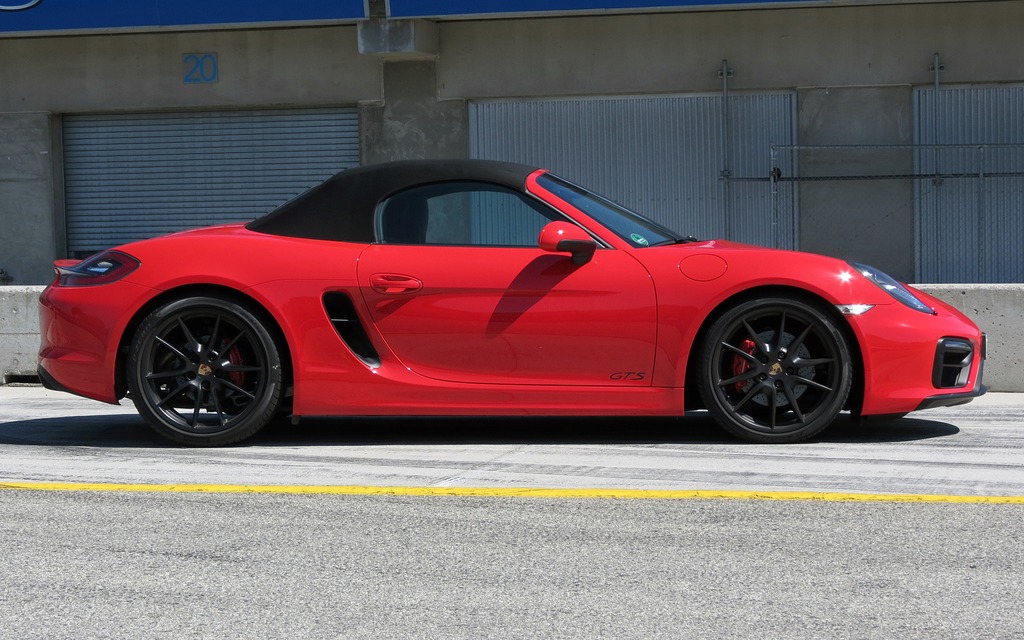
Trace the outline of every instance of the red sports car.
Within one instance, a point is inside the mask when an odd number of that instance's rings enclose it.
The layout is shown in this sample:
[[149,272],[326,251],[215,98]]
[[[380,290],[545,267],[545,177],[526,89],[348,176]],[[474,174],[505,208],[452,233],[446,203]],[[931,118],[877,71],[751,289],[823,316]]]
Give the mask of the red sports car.
[[827,257],[682,236],[542,169],[495,161],[402,161],[345,171],[255,221],[178,233],[106,250],[81,262],[57,261],[56,279],[42,294],[39,376],[47,386],[114,404],[127,395],[153,429],[174,441],[190,445],[225,445],[250,437],[278,415],[305,416],[425,415],[666,416],[705,408],[724,429],[757,442],[794,442],[823,431],[844,408],[859,416],[901,414],[932,406],[961,404],[980,394],[986,338],[969,319],[943,302],[906,286],[871,267]]

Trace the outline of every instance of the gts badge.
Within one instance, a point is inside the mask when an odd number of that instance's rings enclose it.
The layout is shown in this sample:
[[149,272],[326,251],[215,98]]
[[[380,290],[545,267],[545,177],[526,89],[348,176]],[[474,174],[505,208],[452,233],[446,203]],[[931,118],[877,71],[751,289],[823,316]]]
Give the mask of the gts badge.
[[620,381],[624,382],[629,381],[637,381],[644,380],[646,376],[646,372],[615,372],[610,375],[608,379],[615,381]]

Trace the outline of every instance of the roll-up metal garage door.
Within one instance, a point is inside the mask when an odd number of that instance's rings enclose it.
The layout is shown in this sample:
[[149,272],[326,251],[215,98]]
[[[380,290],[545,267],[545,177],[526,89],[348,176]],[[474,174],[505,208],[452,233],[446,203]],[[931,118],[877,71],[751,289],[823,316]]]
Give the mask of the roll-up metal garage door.
[[917,144],[916,165],[917,279],[921,282],[961,283],[1024,282],[1024,158],[1024,86],[999,87],[919,88],[914,93],[917,124],[915,131]]
[[598,192],[681,233],[705,238],[723,238],[790,249],[796,247],[796,215],[790,188],[783,194],[772,194],[770,180],[771,146],[795,143],[795,96],[791,93],[731,95],[726,105],[720,95],[477,101],[470,108],[471,156],[540,165]]
[[185,229],[223,223],[252,220],[339,171],[359,164],[358,112],[353,108],[336,108],[186,113],[137,114],[65,116],[63,126],[67,239],[69,255],[81,256],[119,244]]

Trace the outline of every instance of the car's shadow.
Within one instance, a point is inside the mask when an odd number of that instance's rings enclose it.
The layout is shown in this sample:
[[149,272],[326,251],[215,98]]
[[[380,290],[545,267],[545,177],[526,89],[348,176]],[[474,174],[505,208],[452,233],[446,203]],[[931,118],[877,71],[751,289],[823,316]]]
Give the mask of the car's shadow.
[[[287,447],[310,446],[528,444],[639,444],[740,445],[744,443],[720,430],[707,414],[697,413],[683,418],[616,417],[612,418],[474,418],[448,417],[303,419],[296,426],[287,421],[275,422],[254,437],[237,446]],[[140,417],[133,415],[81,416],[45,418],[0,423],[0,445],[77,446],[112,448],[176,448],[145,425]],[[844,414],[821,435],[808,442],[815,443],[883,443],[916,441],[957,435],[960,428],[944,422],[915,418],[867,421],[858,424]]]

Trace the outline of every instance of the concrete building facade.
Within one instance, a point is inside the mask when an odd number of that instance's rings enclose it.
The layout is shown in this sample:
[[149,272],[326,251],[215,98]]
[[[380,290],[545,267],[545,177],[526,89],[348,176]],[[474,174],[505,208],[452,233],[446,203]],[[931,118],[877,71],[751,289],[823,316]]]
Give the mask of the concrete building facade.
[[[542,164],[642,211],[661,208],[660,220],[687,232],[690,219],[701,219],[700,235],[716,234],[861,260],[911,282],[1024,282],[1024,176],[1024,69],[1018,31],[1024,20],[1024,3],[1013,1],[760,3],[695,7],[683,2],[650,10],[396,17],[396,3],[369,2],[360,16],[249,25],[128,27],[46,31],[5,27],[5,18],[46,8],[48,0],[18,12],[0,10],[0,249],[0,284],[33,285],[49,281],[52,260],[89,251],[82,228],[140,227],[147,208],[172,200],[165,189],[105,216],[92,212],[68,185],[69,179],[101,204],[120,195],[71,169],[90,166],[96,153],[116,154],[106,173],[117,174],[140,162],[132,149],[70,145],[68,130],[101,115],[117,127],[134,117],[152,128],[160,115],[305,110],[356,113],[359,165],[406,158],[492,157]],[[258,204],[247,217],[254,217],[327,176],[312,173]],[[707,185],[707,198],[669,195],[665,183],[685,180]],[[658,168],[691,154],[697,159],[675,173],[658,173]],[[673,123],[703,108],[709,116],[677,131]],[[609,105],[619,109],[611,121],[592,119]],[[771,220],[772,230],[744,233],[761,220]],[[640,120],[651,109],[676,120]],[[103,142],[104,129],[94,127],[85,141]],[[274,151],[257,151],[255,159],[229,162],[264,162]],[[193,203],[199,223],[216,222]],[[577,111],[555,116],[555,108],[568,105]],[[636,187],[621,176],[638,172]],[[352,165],[338,159],[331,172]],[[630,201],[643,188],[652,195]],[[508,104],[521,110],[504,116]]]

